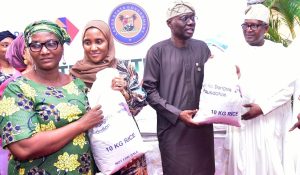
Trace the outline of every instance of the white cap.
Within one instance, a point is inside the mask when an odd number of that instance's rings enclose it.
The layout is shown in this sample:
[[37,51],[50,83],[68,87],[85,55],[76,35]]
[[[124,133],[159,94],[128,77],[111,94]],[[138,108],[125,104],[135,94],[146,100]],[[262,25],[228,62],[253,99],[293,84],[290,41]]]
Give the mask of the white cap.
[[244,19],[253,19],[262,21],[268,24],[269,24],[270,12],[269,8],[268,8],[262,4],[252,4],[254,5],[249,5],[246,10],[245,12],[245,16]]
[[168,20],[174,17],[185,13],[189,13],[191,12],[195,13],[195,11],[191,4],[188,4],[190,3],[179,1],[181,2],[173,2],[171,7],[169,9],[168,7],[167,14],[167,20]]

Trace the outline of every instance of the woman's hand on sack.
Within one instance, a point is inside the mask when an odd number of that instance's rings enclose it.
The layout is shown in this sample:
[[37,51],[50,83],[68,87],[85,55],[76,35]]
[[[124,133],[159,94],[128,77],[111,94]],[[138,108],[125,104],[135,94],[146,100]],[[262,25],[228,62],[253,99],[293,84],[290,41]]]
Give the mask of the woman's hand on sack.
[[296,128],[300,129],[300,112],[297,116],[298,122],[297,121],[289,131],[292,131]]
[[259,106],[259,105],[252,103],[251,104],[247,104],[243,105],[245,108],[249,108],[249,111],[248,111],[244,114],[241,116],[242,120],[249,120],[257,117],[262,114],[263,114],[263,113],[260,107]]
[[103,122],[103,113],[101,109],[101,105],[98,105],[88,111],[85,115],[78,120],[78,122],[81,122],[79,126],[81,126],[84,132],[91,128]]
[[128,100],[130,99],[130,96],[128,92],[126,91],[127,87],[127,83],[124,78],[123,76],[122,78],[121,74],[119,77],[115,77],[112,81],[112,89],[115,90],[120,91],[127,101]]
[[179,119],[185,123],[186,125],[191,126],[198,126],[198,124],[197,124],[192,120],[194,116],[197,112],[198,110],[196,109],[194,110],[185,110],[180,112]]
[[124,78],[125,77],[118,76],[120,77],[116,77],[112,79],[112,89],[115,90],[122,92],[122,91],[126,90],[127,84],[127,83]]

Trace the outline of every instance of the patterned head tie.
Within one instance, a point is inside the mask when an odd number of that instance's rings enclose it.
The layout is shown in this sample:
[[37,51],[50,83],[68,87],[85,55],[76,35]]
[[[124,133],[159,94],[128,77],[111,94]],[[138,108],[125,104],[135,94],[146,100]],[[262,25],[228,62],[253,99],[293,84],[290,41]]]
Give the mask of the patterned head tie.
[[44,31],[54,33],[57,37],[60,43],[62,44],[66,43],[70,43],[71,39],[69,35],[64,28],[63,28],[59,26],[55,23],[50,21],[44,20],[40,20],[42,21],[37,21],[30,24],[25,28],[24,35],[26,46],[28,46],[31,42],[31,36],[36,33]]
[[167,13],[167,20],[168,20],[176,16],[180,16],[179,15],[192,12],[193,13],[195,13],[195,9],[190,4],[186,2],[182,2],[182,1],[180,2],[176,2],[172,3],[172,4],[171,8],[168,8]]

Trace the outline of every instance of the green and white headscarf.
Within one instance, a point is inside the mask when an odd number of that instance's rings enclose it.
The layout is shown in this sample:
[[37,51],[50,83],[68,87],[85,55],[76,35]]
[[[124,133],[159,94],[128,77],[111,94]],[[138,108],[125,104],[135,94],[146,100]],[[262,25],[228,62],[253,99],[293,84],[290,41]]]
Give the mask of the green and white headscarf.
[[25,42],[27,46],[31,43],[31,36],[36,33],[39,32],[43,31],[50,32],[55,34],[59,40],[60,44],[69,43],[71,39],[69,35],[64,28],[63,28],[59,26],[55,23],[50,21],[44,20],[40,20],[42,21],[37,21],[33,23],[32,23],[25,28],[24,34]]

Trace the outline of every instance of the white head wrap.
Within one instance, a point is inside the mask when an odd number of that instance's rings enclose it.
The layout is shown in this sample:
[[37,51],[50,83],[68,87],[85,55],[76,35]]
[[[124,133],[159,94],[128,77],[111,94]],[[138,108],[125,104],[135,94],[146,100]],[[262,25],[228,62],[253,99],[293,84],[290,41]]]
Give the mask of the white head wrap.
[[247,0],[247,3],[248,5],[253,4],[263,3],[265,0]]
[[190,3],[179,1],[181,2],[176,2],[172,3],[172,5],[169,9],[168,7],[167,14],[167,20],[168,20],[176,16],[186,13],[191,13],[189,12],[195,13],[195,11],[191,4],[188,4]]
[[262,4],[252,4],[254,5],[249,5],[246,10],[245,12],[245,16],[244,19],[253,19],[262,21],[268,24],[269,24],[270,12],[270,11],[267,7]]

